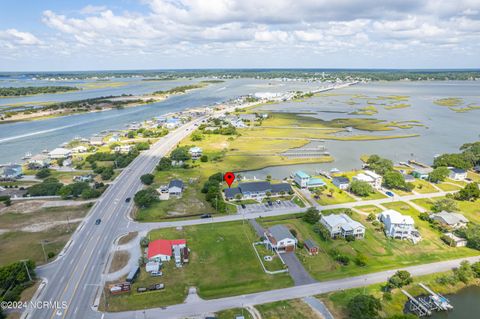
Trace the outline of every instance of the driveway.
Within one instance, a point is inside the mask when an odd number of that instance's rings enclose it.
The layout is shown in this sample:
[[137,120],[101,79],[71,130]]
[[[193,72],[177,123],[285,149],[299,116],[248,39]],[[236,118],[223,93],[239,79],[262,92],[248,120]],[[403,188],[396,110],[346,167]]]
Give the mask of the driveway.
[[295,286],[297,286],[314,283],[316,282],[305,269],[299,260],[294,252],[289,252],[287,253],[282,253],[281,256],[287,266],[290,275],[294,281]]
[[268,205],[268,203],[248,204],[245,205],[245,209],[240,206],[236,206],[238,207],[237,209],[239,214],[244,214],[262,212],[266,212],[276,210],[286,210],[294,208],[298,208],[298,206],[293,202],[289,200],[279,201],[278,204],[276,200],[272,200],[271,205]]

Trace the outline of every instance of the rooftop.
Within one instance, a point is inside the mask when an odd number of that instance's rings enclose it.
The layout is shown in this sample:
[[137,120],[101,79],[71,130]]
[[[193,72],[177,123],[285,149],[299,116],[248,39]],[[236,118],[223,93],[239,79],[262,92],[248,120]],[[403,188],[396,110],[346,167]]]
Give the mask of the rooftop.
[[291,239],[295,239],[295,238],[287,227],[283,225],[277,225],[270,227],[268,230],[272,237],[277,241],[283,240],[283,239],[287,238]]
[[311,178],[309,177],[311,176],[306,173],[302,171],[296,171],[295,174],[296,175],[300,177],[301,178]]
[[333,228],[337,227],[341,225],[346,230],[348,230],[352,228],[364,227],[362,224],[352,219],[347,215],[342,213],[343,214],[334,214],[323,216],[322,219],[323,219]]
[[395,210],[390,209],[382,212],[381,215],[385,217],[385,218],[389,217],[392,224],[408,224],[413,225],[414,221],[412,217],[407,215],[403,215],[401,214]]

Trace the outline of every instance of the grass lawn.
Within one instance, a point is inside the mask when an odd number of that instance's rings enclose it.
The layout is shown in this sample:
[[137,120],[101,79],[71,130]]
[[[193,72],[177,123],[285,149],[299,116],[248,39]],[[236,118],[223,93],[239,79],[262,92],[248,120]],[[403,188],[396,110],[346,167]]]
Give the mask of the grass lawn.
[[480,182],[480,174],[476,173],[472,171],[468,171],[467,174],[467,178],[469,178],[476,182]]
[[254,319],[248,311],[248,310],[240,308],[233,308],[235,309],[230,309],[222,311],[216,313],[216,318],[221,319],[233,319],[237,316],[244,316],[245,319]]
[[[356,200],[348,194],[348,192],[341,190],[334,185],[331,181],[325,178],[322,178],[325,182],[327,186],[327,190],[324,190],[320,195],[319,199],[315,200],[321,205],[330,205],[350,202],[354,202]],[[330,190],[333,190],[333,193],[330,193]]]
[[262,314],[262,318],[269,319],[317,319],[321,318],[311,307],[300,299],[292,299],[294,300],[281,301],[265,304],[254,306]]
[[[338,319],[348,318],[348,314],[347,305],[350,300],[357,295],[362,294],[370,294],[381,300],[382,307],[380,314],[382,318],[404,313],[403,312],[404,306],[407,301],[407,297],[401,293],[400,289],[393,289],[391,293],[391,300],[384,299],[382,289],[384,283],[364,287],[339,291],[321,295],[316,297],[324,301],[327,306],[334,317]],[[426,275],[424,276],[414,277],[414,282],[411,284],[402,288],[409,292],[412,296],[417,296],[427,293],[417,284],[421,282],[425,284],[434,291],[444,295],[454,293],[467,286],[463,283],[459,282],[453,285],[441,285],[435,280],[439,277],[452,274],[451,270],[450,272]],[[480,280],[476,279],[471,282],[472,285],[480,285]]]
[[422,194],[438,192],[438,190],[432,186],[432,184],[427,181],[421,179],[417,179],[416,181],[411,184],[415,185],[414,191]]
[[68,217],[70,221],[84,217],[88,211],[89,205],[63,207],[41,208],[41,203],[25,202],[14,202],[13,206],[3,208],[0,217],[0,229],[7,231],[0,235],[0,265],[6,264],[23,259],[32,259],[38,264],[44,263],[45,261],[40,242],[47,241],[45,245],[46,253],[51,252],[58,254],[64,246],[79,223],[70,222],[70,227],[66,224],[57,225],[50,228],[45,228],[49,223],[60,222],[65,222]]
[[190,263],[179,269],[174,268],[173,262],[166,263],[166,268],[162,277],[149,277],[145,273],[134,286],[135,290],[139,285],[145,285],[160,282],[165,283],[166,288],[162,291],[139,294],[133,291],[130,295],[108,296],[109,310],[116,311],[138,309],[170,305],[183,302],[186,296],[188,287],[193,286],[197,287],[199,295],[203,298],[208,299],[249,293],[291,286],[294,284],[288,274],[267,275],[263,270],[251,244],[258,239],[249,224],[240,222],[230,222],[186,227],[181,230],[173,229],[167,229],[155,230],[150,233],[151,240],[162,238],[166,239],[185,238],[191,250]]
[[382,209],[377,206],[373,205],[367,205],[363,206],[358,206],[354,208],[368,214],[372,213],[377,214],[382,212]]
[[449,182],[460,186],[461,187],[465,187],[463,186],[467,185],[467,182],[465,181],[460,181],[454,180],[450,178],[446,178],[445,182]]
[[376,190],[374,191],[376,192],[365,197],[358,197],[361,198],[363,200],[371,200],[387,198],[388,196],[385,195],[381,193]]
[[304,201],[302,200],[297,196],[295,196],[292,200],[296,205],[302,208],[306,207],[306,205]]
[[[268,271],[276,271],[285,269],[286,267],[282,262],[276,253],[271,252],[273,251],[267,249],[264,245],[256,245],[255,247],[260,256],[265,267]],[[273,258],[272,261],[265,261],[264,258],[266,256],[270,256]]]
[[[310,256],[303,250],[297,250],[297,254],[307,270],[318,280],[324,280],[357,275],[401,267],[469,256],[478,255],[478,251],[467,248],[454,248],[446,246],[440,239],[440,234],[432,229],[428,223],[419,219],[417,211],[407,204],[402,202],[385,203],[386,207],[398,210],[400,213],[412,215],[423,239],[417,246],[408,241],[395,240],[387,238],[382,231],[376,229],[371,223],[366,220],[367,216],[354,213],[352,218],[362,223],[366,228],[366,239],[351,242],[341,239],[325,241],[313,231],[313,226],[300,219],[271,218],[258,221],[265,227],[270,227],[276,224],[282,224],[297,231],[300,241],[311,238],[319,244],[320,252],[317,256]],[[334,247],[350,258],[350,263],[346,266],[340,265],[327,253]],[[359,253],[365,256],[367,260],[366,266],[360,267],[353,262]],[[365,211],[373,208],[367,207]]]
[[2,252],[0,255],[0,265],[5,265],[23,259],[30,259],[36,262],[37,265],[45,263],[45,261],[41,245],[41,241],[47,241],[45,248],[46,253],[53,252],[57,255],[63,248],[75,229],[79,225],[78,224],[71,224],[71,230],[69,231],[66,225],[57,226],[41,232],[34,232],[12,231],[0,235],[0,251]]
[[[480,223],[480,199],[474,202],[464,201],[455,201],[459,209],[459,212],[466,216],[469,220],[476,223]],[[434,201],[444,198],[445,197],[441,197],[433,199],[419,199],[413,200],[413,202],[430,211]]]
[[441,190],[446,191],[453,191],[460,190],[462,187],[458,185],[444,182],[440,183],[435,185],[441,189]]

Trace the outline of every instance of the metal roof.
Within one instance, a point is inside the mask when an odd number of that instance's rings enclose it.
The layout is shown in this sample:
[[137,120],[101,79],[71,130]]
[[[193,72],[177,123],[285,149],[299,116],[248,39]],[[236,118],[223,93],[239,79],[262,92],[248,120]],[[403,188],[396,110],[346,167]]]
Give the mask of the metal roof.
[[271,235],[277,242],[286,238],[292,239],[296,239],[295,238],[287,227],[283,225],[277,225],[270,227],[268,230]]
[[183,181],[178,179],[173,179],[175,180],[171,180],[168,187],[170,188],[174,187],[183,188]]

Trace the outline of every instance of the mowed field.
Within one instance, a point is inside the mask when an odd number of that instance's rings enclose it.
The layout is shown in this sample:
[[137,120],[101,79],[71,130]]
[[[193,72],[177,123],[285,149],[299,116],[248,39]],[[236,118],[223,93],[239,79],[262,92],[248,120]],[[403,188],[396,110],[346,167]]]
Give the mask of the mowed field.
[[[422,236],[423,240],[415,245],[409,241],[396,240],[387,238],[382,230],[376,228],[367,220],[367,216],[353,212],[352,218],[362,223],[366,228],[366,238],[351,242],[341,239],[325,241],[313,230],[313,226],[305,222],[301,218],[289,217],[279,217],[265,218],[260,221],[264,227],[270,227],[277,224],[282,224],[297,231],[299,240],[312,239],[319,244],[320,252],[317,256],[311,256],[303,249],[297,249],[296,253],[307,270],[318,280],[324,280],[357,275],[418,264],[428,263],[442,260],[459,258],[469,256],[479,255],[479,251],[463,247],[456,248],[449,247],[441,241],[439,232],[430,227],[428,223],[418,218],[419,212],[405,202],[394,202],[383,205],[387,208],[396,210],[403,214],[413,216],[416,226]],[[345,266],[338,263],[327,253],[334,248],[350,258],[350,263]],[[355,258],[360,255],[366,256],[366,266],[358,266],[355,262]],[[374,206],[359,207],[361,211],[378,213],[379,209]],[[323,213],[328,214],[333,211]]]
[[145,287],[154,283],[165,283],[166,288],[162,291],[145,293],[141,294],[134,292],[125,295],[113,296],[107,296],[108,310],[113,311],[120,311],[130,309],[142,309],[146,307],[164,306],[183,302],[187,295],[188,287],[196,287],[199,294],[202,298],[209,299],[255,292],[291,286],[293,282],[288,274],[269,275],[264,272],[252,246],[252,242],[259,240],[248,223],[236,222],[230,222],[186,227],[180,230],[174,229],[164,229],[152,231],[149,236],[151,240],[160,239],[172,239],[185,238],[191,251],[190,262],[182,268],[176,269],[173,262],[166,263],[163,277],[151,277],[142,270],[140,278],[133,286],[135,291],[137,287]]

